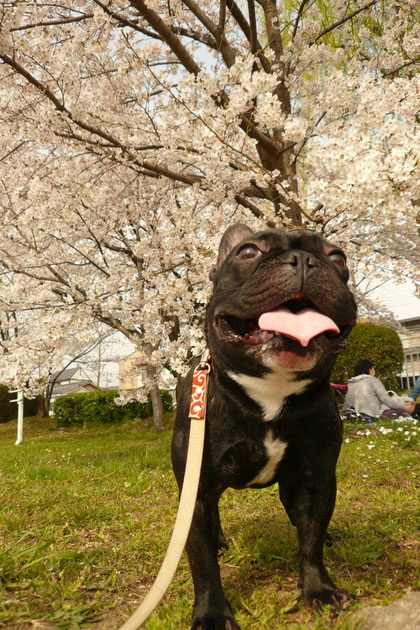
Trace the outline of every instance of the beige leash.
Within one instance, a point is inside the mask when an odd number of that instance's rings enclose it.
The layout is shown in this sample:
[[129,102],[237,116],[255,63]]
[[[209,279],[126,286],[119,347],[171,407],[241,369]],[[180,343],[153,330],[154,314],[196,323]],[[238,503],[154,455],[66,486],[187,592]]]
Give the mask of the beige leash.
[[210,371],[209,354],[207,349],[203,354],[193,376],[193,385],[190,408],[190,432],[185,473],[176,520],[165,558],[156,579],[146,597],[132,616],[121,626],[119,630],[137,630],[153,612],[165,594],[172,580],[184,549],[192,521],[200,477],[205,431],[205,419],[208,378]]

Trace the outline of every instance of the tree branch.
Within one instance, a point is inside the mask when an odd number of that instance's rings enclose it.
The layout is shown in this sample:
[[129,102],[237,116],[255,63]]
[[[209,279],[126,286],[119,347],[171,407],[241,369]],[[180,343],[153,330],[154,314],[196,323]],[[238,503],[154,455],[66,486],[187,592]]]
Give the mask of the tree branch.
[[123,333],[127,339],[132,339],[136,337],[137,339],[142,336],[139,330],[135,329],[131,329],[123,325],[122,323],[109,313],[103,313],[98,309],[93,309],[92,313],[94,317],[103,323],[108,325],[114,329],[119,331]]
[[400,66],[394,69],[387,72],[383,71],[383,73],[384,77],[389,77],[395,74],[401,70],[405,68],[420,62],[420,56],[408,61]]
[[110,277],[110,274],[93,260],[90,256],[83,252],[73,244],[69,242],[65,239],[61,237],[58,237],[52,234],[51,237],[56,240],[63,243],[76,252],[83,258],[85,258],[90,264],[96,268],[101,272],[108,278]]
[[248,0],[248,10],[250,25],[250,41],[251,53],[256,54],[258,49],[257,42],[257,29],[254,0]]
[[[14,68],[17,72],[26,78],[28,82],[35,86],[39,90],[53,103],[57,110],[66,115],[70,121],[91,134],[98,136],[112,144],[115,148],[119,148],[127,155],[128,159],[141,168],[148,170],[155,174],[164,176],[170,179],[190,185],[202,181],[202,177],[195,175],[186,175],[172,171],[165,167],[146,161],[138,160],[132,152],[116,138],[96,127],[74,118],[70,111],[56,97],[52,92],[32,75],[23,68],[18,62],[6,55],[0,53],[0,58],[7,64]],[[84,139],[78,138],[83,141]]]
[[4,161],[5,160],[22,146],[27,143],[29,142],[29,140],[25,140],[21,142],[12,149],[1,158],[0,157],[0,162]]
[[236,53],[231,47],[224,36],[223,30],[224,28],[224,20],[221,29],[219,20],[219,25],[215,24],[199,7],[193,0],[183,0],[183,4],[188,7],[193,14],[213,36],[215,39],[218,49],[221,53],[227,67],[231,67],[235,61]]
[[[226,4],[232,16],[235,20],[251,46],[251,30],[250,26],[245,17],[240,9],[234,1],[235,0],[227,0]],[[256,39],[255,43],[258,57],[265,72],[271,73],[271,64],[270,62],[263,53],[263,47],[260,43],[258,39]]]
[[371,1],[362,7],[361,7],[329,27],[325,29],[314,38],[312,40],[309,44],[310,47],[326,34],[344,24],[360,13],[372,6],[378,3],[379,0],[371,0]]
[[216,33],[217,31],[217,36],[216,40],[218,44],[222,41],[221,40],[224,30],[226,21],[226,0],[220,0],[219,21],[218,23]]
[[[29,271],[24,268],[10,268],[4,257],[1,262],[2,265],[7,271],[26,276],[41,282],[56,282],[56,278],[49,276],[38,275]],[[3,250],[0,250],[4,255],[9,257],[9,254]]]
[[[123,26],[128,26],[134,30],[156,40],[163,41],[163,39],[159,34],[140,26],[135,22],[108,8],[104,3],[99,0],[93,0],[98,6],[102,8],[104,12]],[[171,26],[171,29],[174,34],[184,36],[203,44],[212,49],[217,50],[217,46],[216,41],[212,37],[205,34],[197,33],[188,28]]]
[[143,0],[129,0],[131,5],[137,9],[139,13],[161,37],[184,66],[189,72],[197,76],[201,70],[200,66],[195,61],[181,41],[173,32],[170,27],[166,24],[154,10],[148,8]]
[[283,52],[283,47],[281,37],[281,32],[279,26],[279,20],[277,10],[276,0],[259,0],[263,8],[266,27],[268,38],[268,45],[274,53],[276,58],[277,63],[281,63],[281,56]]
[[66,24],[74,22],[79,22],[93,17],[93,14],[86,14],[78,17],[57,19],[58,20],[53,20],[46,22],[39,22],[34,24],[30,24],[22,26],[10,28],[10,32],[12,32],[35,28],[37,27]]
[[[57,98],[53,92],[25,69],[14,59],[4,54],[0,54],[0,58],[22,76],[52,102],[56,109],[67,117],[69,121],[91,134],[103,139],[113,147],[118,148],[125,154],[131,163],[149,172],[143,174],[161,176],[189,185],[204,181],[204,176],[185,174],[173,171],[162,165],[152,163],[148,160],[139,160],[128,147],[123,144],[116,138],[110,134],[81,120],[75,118],[62,101]],[[179,40],[170,29],[155,12],[149,9],[142,0],[131,0],[131,4],[137,8],[149,22],[153,28],[159,32],[165,41],[178,56],[186,69],[194,74],[198,73],[200,69]],[[263,133],[247,114],[242,114],[240,126],[247,135],[257,141],[260,148],[274,158],[282,152],[282,145]],[[87,138],[75,136],[77,140],[88,143],[93,143]],[[193,5],[192,0],[188,0],[189,4]],[[196,6],[195,11],[200,12]]]
[[277,227],[274,222],[266,218],[263,212],[254,204],[245,198],[242,193],[235,194],[235,200],[238,204],[251,211],[256,217],[265,221],[268,227],[273,228]]
[[104,12],[115,20],[123,26],[128,26],[134,30],[143,34],[149,37],[162,41],[162,39],[159,35],[140,26],[135,22],[108,8],[109,7],[99,0],[93,0],[93,2],[101,8]]
[[[192,58],[179,40],[161,18],[152,10],[147,8],[146,4],[141,0],[130,0],[130,2],[149,23],[162,37],[187,70],[195,75],[199,73],[201,69]],[[241,115],[241,127],[248,136],[256,140],[268,152],[272,152],[275,156],[281,150],[281,146],[273,140],[267,135],[260,131],[256,125],[252,122],[246,114]],[[193,7],[195,12],[204,18],[206,24],[210,21],[202,16],[202,12],[192,0],[187,0],[188,4],[185,2],[189,8]],[[222,98],[223,104],[227,103],[225,95]],[[217,27],[212,23],[211,28],[215,29]],[[189,184],[194,182],[185,182]],[[148,167],[144,162],[144,166]]]
[[300,5],[298,9],[297,15],[294,26],[292,36],[292,41],[295,39],[297,32],[299,24],[300,19],[304,12],[305,7],[309,0],[302,0]]
[[0,58],[3,62],[12,67],[15,71],[26,79],[30,83],[36,87],[53,103],[57,110],[68,115],[69,113],[66,109],[63,103],[60,102],[50,90],[46,87],[32,75],[27,71],[16,61],[12,58],[5,54],[0,54]]
[[[88,232],[91,236],[97,246],[105,266],[109,267],[105,254],[103,250],[101,242],[98,239],[89,225],[85,218],[79,210],[75,208],[74,212],[80,219],[85,226]],[[81,204],[85,210],[89,209],[87,205],[81,199]]]

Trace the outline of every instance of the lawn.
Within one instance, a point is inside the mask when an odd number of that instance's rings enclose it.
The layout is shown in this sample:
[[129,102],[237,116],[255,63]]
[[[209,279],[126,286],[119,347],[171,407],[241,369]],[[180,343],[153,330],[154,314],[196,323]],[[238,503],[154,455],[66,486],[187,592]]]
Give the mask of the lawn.
[[[100,630],[116,630],[143,598],[157,573],[167,546],[177,507],[177,492],[170,466],[170,429],[157,437],[144,423],[133,422],[123,426],[64,431],[56,429],[51,421],[25,420],[23,444],[15,446],[16,422],[0,425],[0,627],[9,630],[34,628],[38,630],[92,628]],[[243,630],[294,628],[323,629],[328,628],[353,629],[350,612],[362,604],[390,603],[406,591],[418,587],[418,507],[416,483],[418,476],[418,427],[412,424],[388,424],[375,429],[348,425],[339,464],[337,505],[330,528],[335,544],[325,551],[326,564],[334,580],[356,598],[352,607],[333,619],[328,610],[312,614],[304,609],[297,587],[296,535],[279,502],[276,488],[226,492],[221,501],[222,524],[230,547],[221,557],[223,580],[236,617]],[[169,591],[146,625],[149,630],[187,629],[190,620],[193,588],[186,560],[184,556]]]

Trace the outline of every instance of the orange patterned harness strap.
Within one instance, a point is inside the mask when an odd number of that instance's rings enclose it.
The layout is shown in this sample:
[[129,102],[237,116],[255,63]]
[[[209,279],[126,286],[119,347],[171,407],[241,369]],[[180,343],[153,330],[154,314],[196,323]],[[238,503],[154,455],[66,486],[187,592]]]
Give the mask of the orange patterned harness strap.
[[211,368],[209,361],[210,357],[209,352],[206,348],[203,354],[200,362],[195,369],[193,375],[193,383],[190,407],[189,416],[190,419],[205,420],[207,391],[208,383],[208,378]]

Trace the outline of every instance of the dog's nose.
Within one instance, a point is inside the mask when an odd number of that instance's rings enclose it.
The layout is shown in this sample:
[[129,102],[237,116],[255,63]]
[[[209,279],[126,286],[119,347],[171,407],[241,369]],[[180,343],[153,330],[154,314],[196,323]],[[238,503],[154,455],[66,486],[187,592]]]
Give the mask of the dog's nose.
[[306,257],[306,263],[309,268],[315,267],[319,265],[318,264],[316,258],[310,254],[309,253]]
[[281,262],[284,264],[288,264],[294,267],[299,268],[306,270],[318,266],[316,258],[312,255],[306,252],[302,251],[295,251],[291,250],[282,256]]

